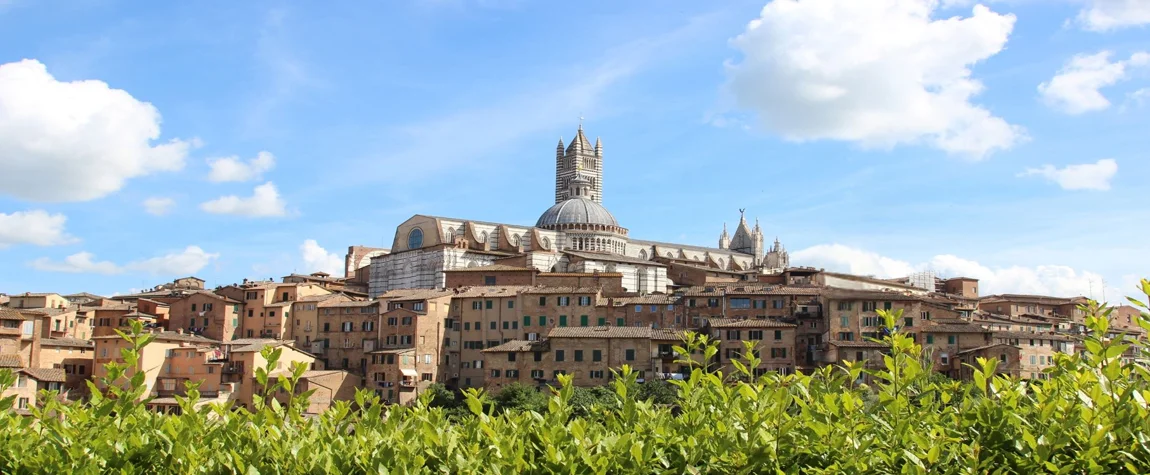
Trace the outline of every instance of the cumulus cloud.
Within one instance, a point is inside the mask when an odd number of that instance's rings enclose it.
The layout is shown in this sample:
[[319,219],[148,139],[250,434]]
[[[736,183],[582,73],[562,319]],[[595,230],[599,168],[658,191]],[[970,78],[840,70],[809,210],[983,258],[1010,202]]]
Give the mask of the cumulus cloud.
[[55,79],[39,61],[28,59],[0,65],[0,157],[4,157],[4,172],[0,174],[0,192],[25,200],[52,202],[83,201],[98,198],[119,190],[128,179],[153,173],[181,170],[188,151],[197,142],[174,139],[165,143],[153,144],[160,136],[160,114],[150,103],[139,101],[126,92],[97,80],[62,82]]
[[240,197],[233,194],[200,204],[200,208],[204,211],[215,214],[225,214],[249,217],[269,217],[284,216],[286,212],[286,205],[272,182],[268,182],[255,188],[252,197]]
[[219,253],[208,253],[198,246],[189,246],[183,250],[144,260],[133,262],[125,266],[128,270],[143,272],[155,275],[189,275],[197,272],[219,257]]
[[1076,114],[1107,109],[1112,104],[1099,90],[1105,87],[1112,86],[1128,78],[1130,69],[1150,65],[1150,54],[1143,52],[1134,53],[1129,60],[1110,61],[1113,52],[1102,51],[1097,53],[1088,55],[1082,54],[1073,56],[1050,81],[1041,83],[1037,88],[1044,102],[1051,107],[1069,114]]
[[241,182],[259,179],[263,173],[272,169],[275,164],[275,158],[270,152],[262,151],[253,158],[245,162],[234,156],[208,159],[208,164],[210,168],[208,179],[213,182]]
[[325,272],[333,276],[342,276],[346,273],[344,268],[345,262],[344,256],[329,252],[318,244],[316,240],[308,239],[303,242],[300,247],[301,256],[304,262],[305,267],[309,273],[319,271]]
[[189,275],[197,272],[219,257],[218,253],[208,253],[198,246],[189,246],[183,250],[148,259],[136,261],[121,266],[109,261],[97,261],[94,254],[87,252],[80,252],[66,257],[61,261],[56,261],[46,258],[40,258],[29,263],[32,268],[43,271],[73,273],[90,273],[110,275],[128,272],[139,272],[154,275]]
[[1150,2],[1143,0],[1090,0],[1088,6],[1079,12],[1077,19],[1078,23],[1085,29],[1093,31],[1105,31],[1150,24]]
[[169,213],[176,203],[172,198],[158,197],[150,197],[144,200],[143,205],[147,213],[158,216],[163,216]]
[[[929,270],[941,277],[954,277],[961,276],[979,279],[980,294],[984,295],[1007,293],[1036,294],[1066,297],[1084,295],[1101,299],[1104,291],[1103,277],[1099,274],[1058,265],[991,267],[975,261],[948,254],[935,256],[926,262],[916,264],[839,244],[828,244],[815,246],[792,253],[794,262],[835,271],[886,278],[904,277],[912,273]],[[1105,288],[1106,296],[1115,301],[1121,290],[1112,288]]]
[[80,252],[65,257],[63,261],[53,261],[47,258],[40,258],[31,262],[31,266],[38,270],[53,272],[76,273],[93,273],[109,275],[122,272],[121,268],[112,262],[108,261],[96,261],[94,254],[87,252]]
[[0,250],[16,244],[31,244],[41,246],[61,245],[75,242],[78,240],[65,232],[66,215],[60,214],[51,214],[42,210],[35,210],[31,211],[20,211],[9,214],[0,213]]
[[1105,191],[1110,189],[1110,182],[1117,172],[1118,168],[1117,162],[1112,159],[1102,159],[1094,163],[1070,165],[1062,168],[1057,168],[1052,165],[1045,165],[1040,168],[1029,168],[1019,176],[1041,176],[1067,190],[1092,190]]
[[951,153],[980,158],[995,150],[1008,149],[1026,137],[1024,131],[970,101],[983,88],[980,82],[972,78],[971,66],[1002,51],[1014,26],[1015,16],[995,13],[983,5],[974,6],[972,16],[932,20],[938,6],[937,0],[773,0],[761,12],[731,44],[743,54],[742,62],[727,63],[728,90],[738,106],[756,113],[761,127],[795,141],[827,139],[848,141],[871,147],[887,147],[909,143],[924,143]]

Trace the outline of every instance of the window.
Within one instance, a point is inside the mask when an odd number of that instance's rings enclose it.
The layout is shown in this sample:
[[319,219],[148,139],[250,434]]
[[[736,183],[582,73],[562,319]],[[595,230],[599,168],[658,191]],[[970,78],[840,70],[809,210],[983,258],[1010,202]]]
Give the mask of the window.
[[574,350],[574,361],[579,362],[583,361],[583,350]]
[[496,276],[484,276],[484,285],[488,286],[492,286],[496,285]]
[[589,374],[590,378],[595,379],[603,379],[605,375],[604,371],[602,370],[593,370],[589,372]]
[[838,339],[842,341],[852,341],[854,340],[853,336],[853,332],[839,332],[838,335]]
[[413,228],[409,233],[407,242],[408,246],[408,249],[416,249],[422,247],[423,241],[423,231],[419,228]]
[[772,300],[773,308],[777,309],[781,309],[784,308],[784,301],[781,299],[776,299]]
[[191,311],[194,312],[196,311],[197,307],[198,306],[194,303],[192,304],[191,305]]
[[350,332],[354,330],[354,326],[353,322],[343,322],[341,325],[341,331],[346,332]]
[[472,308],[473,310],[477,310],[481,309],[481,302],[479,301],[473,301],[472,304]]
[[892,308],[892,302],[886,301],[888,302],[884,302],[884,310],[891,310]]
[[949,355],[944,353],[945,354],[941,354],[940,359],[941,364],[945,366],[950,364],[949,357]]
[[539,326],[546,326],[547,324],[547,317],[545,316],[539,316]]
[[777,340],[782,340],[782,334],[783,334],[782,330],[774,330],[774,340],[779,341]]
[[693,299],[688,299],[688,307],[694,307],[696,306],[696,302],[695,299],[691,298]]
[[730,298],[730,308],[735,309],[746,309],[751,308],[751,302],[749,298]]
[[719,306],[719,299],[715,298],[711,298],[709,299],[708,300],[708,307],[715,308]]
[[581,315],[580,318],[580,326],[584,326],[585,327],[589,325],[588,315]]
[[545,306],[546,304],[546,296],[540,296],[539,298],[538,305],[541,306]]
[[567,316],[565,315],[560,315],[559,320],[559,326],[562,327],[566,327],[567,325]]
[[516,353],[512,352],[509,352],[508,355],[508,360],[509,362],[513,362],[516,361]]
[[485,303],[485,309],[492,309],[493,307],[493,301],[491,300],[486,300]]
[[876,302],[863,302],[862,305],[862,311],[865,312],[872,312],[876,310]]
[[838,302],[838,310],[843,311],[848,311],[852,309],[852,302],[847,302],[842,301]]
[[927,334],[926,337],[926,343],[929,344],[933,344],[934,342],[934,336],[930,334]]
[[538,370],[532,370],[530,373],[531,378],[536,379],[543,379],[544,377],[544,370],[540,370],[536,369]]
[[771,348],[771,358],[786,358],[787,348]]
[[840,326],[845,327],[849,327],[849,317],[847,316],[841,316],[840,319]]
[[410,317],[402,317],[401,321],[401,325],[408,326],[412,324],[412,317],[408,316]]
[[642,305],[636,305],[635,308],[635,313],[642,313],[643,307]]
[[421,373],[421,380],[424,381],[431,381],[433,380],[432,373]]
[[489,328],[492,330],[497,330],[498,328],[498,322],[492,321],[493,322],[489,322]]
[[948,335],[947,339],[949,345],[952,345],[956,344],[957,337],[954,335]]
[[625,318],[622,317],[618,317],[616,321],[616,325],[619,326],[625,326]]
[[763,330],[748,330],[748,340],[763,340]]
[[569,306],[570,302],[570,297],[568,296],[564,296],[560,297],[557,297],[557,302],[558,306]]
[[526,327],[530,327],[531,325],[531,317],[529,316],[524,316],[523,319],[523,326]]
[[555,350],[555,360],[556,362],[560,362],[564,361],[565,357],[565,353],[564,350]]
[[909,327],[913,327],[913,319],[910,317],[905,317],[904,320],[904,327],[909,328]]
[[514,307],[514,303],[516,303],[512,300],[508,300],[507,303],[507,308],[509,309],[513,309]]
[[922,313],[921,311],[920,317],[924,320],[929,320],[931,319],[930,312],[928,311],[923,311]]
[[634,361],[635,359],[635,350],[633,349],[626,349],[625,352],[625,360],[628,361]]
[[425,303],[423,302],[414,302],[412,306],[412,310],[417,311],[424,311],[425,309]]
[[580,296],[578,299],[578,305],[581,306],[590,306],[591,304],[591,297],[589,296]]
[[18,409],[27,409],[29,406],[29,398],[25,397],[20,397],[18,401]]
[[764,300],[758,299],[760,300],[754,300],[753,303],[753,308],[758,309],[765,309],[766,307],[766,301]]
[[249,309],[247,313],[248,313],[247,317],[253,317],[254,314],[252,309]]
[[597,321],[597,325],[600,326],[605,326],[607,325],[605,317],[598,317]]
[[603,361],[602,360],[602,350],[592,350],[592,361],[597,362]]

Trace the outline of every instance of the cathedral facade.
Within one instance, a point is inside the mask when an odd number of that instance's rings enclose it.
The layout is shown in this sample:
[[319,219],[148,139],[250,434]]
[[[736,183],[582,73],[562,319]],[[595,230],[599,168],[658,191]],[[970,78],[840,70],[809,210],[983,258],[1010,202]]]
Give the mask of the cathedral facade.
[[641,294],[664,292],[675,282],[667,270],[675,264],[716,270],[735,275],[744,275],[779,272],[789,266],[789,256],[777,238],[770,250],[764,249],[764,235],[757,221],[752,230],[742,213],[733,238],[728,235],[725,225],[716,248],[631,239],[629,233],[603,205],[603,148],[599,138],[592,147],[580,126],[573,141],[565,148],[561,138],[556,154],[555,203],[542,213],[534,225],[520,225],[416,214],[397,227],[390,253],[371,256],[369,275],[369,294],[374,297],[390,290],[408,288],[443,288],[445,281],[445,271],[499,264],[537,269],[543,272],[620,273],[625,291]]

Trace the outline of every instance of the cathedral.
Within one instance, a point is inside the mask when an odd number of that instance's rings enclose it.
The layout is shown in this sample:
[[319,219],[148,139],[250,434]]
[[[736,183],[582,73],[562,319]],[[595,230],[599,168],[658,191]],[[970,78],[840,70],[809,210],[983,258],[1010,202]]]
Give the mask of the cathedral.
[[390,252],[371,256],[369,267],[369,293],[374,297],[390,290],[408,288],[442,288],[445,283],[445,271],[495,265],[534,268],[544,272],[592,273],[597,272],[620,273],[625,291],[641,294],[667,292],[677,279],[668,273],[671,268],[697,268],[752,280],[753,274],[775,273],[789,267],[789,256],[777,238],[770,249],[764,249],[764,235],[757,221],[750,228],[742,209],[733,237],[729,235],[725,224],[716,248],[633,239],[603,204],[603,145],[597,137],[593,147],[580,126],[573,140],[565,147],[561,138],[556,150],[555,203],[542,213],[534,225],[520,225],[424,215],[415,215],[398,226]]

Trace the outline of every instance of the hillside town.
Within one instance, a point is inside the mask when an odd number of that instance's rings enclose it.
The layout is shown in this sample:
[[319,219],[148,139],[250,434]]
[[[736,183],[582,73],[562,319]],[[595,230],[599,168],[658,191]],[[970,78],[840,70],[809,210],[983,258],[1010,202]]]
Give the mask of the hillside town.
[[[1086,299],[1030,295],[980,295],[979,280],[960,276],[941,278],[928,271],[890,280],[790,265],[789,253],[777,238],[768,249],[758,220],[751,227],[742,209],[733,236],[724,225],[715,247],[637,240],[603,205],[602,139],[591,145],[581,125],[570,144],[556,146],[555,201],[532,226],[415,214],[397,227],[391,249],[349,246],[343,276],[319,272],[209,286],[204,280],[190,275],[139,293],[107,297],[86,293],[61,295],[48,289],[0,296],[0,365],[17,373],[16,384],[4,392],[22,412],[39,403],[41,389],[71,400],[87,398],[91,380],[102,391],[108,362],[123,362],[120,351],[131,344],[120,335],[136,322],[154,337],[131,372],[143,372],[148,407],[175,412],[189,382],[197,382],[202,404],[225,402],[253,408],[256,369],[267,365],[263,350],[270,347],[281,351],[272,379],[289,375],[293,364],[305,363],[301,391],[313,390],[308,411],[317,413],[368,388],[390,404],[410,404],[433,383],[450,389],[483,388],[495,392],[514,382],[544,388],[568,373],[578,387],[608,384],[614,369],[630,365],[643,382],[683,378],[690,370],[673,350],[690,330],[717,340],[719,351],[707,367],[729,374],[750,343],[759,362],[753,373],[806,371],[851,360],[878,366],[887,347],[878,342],[887,326],[878,310],[901,312],[896,326],[923,346],[936,372],[957,379],[969,378],[969,365],[979,358],[998,359],[998,372],[1028,379],[1044,379],[1056,353],[1074,353],[1083,335]],[[1135,339],[1142,335],[1135,307],[1121,306],[1112,313],[1108,338]],[[1132,359],[1140,350],[1132,345],[1125,355]]]

